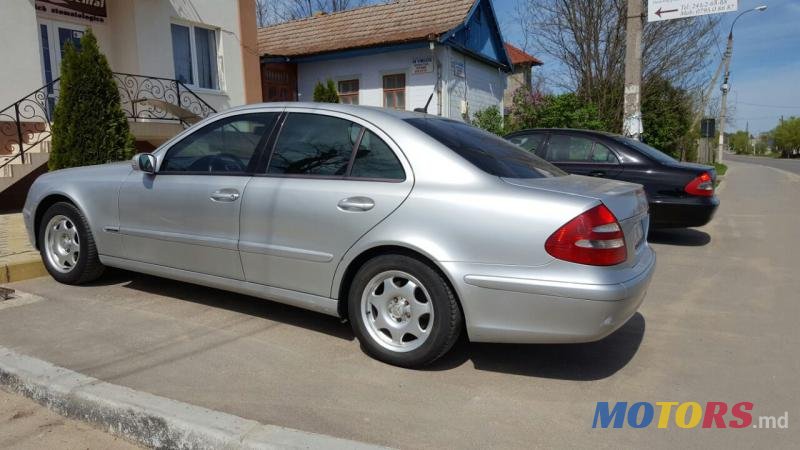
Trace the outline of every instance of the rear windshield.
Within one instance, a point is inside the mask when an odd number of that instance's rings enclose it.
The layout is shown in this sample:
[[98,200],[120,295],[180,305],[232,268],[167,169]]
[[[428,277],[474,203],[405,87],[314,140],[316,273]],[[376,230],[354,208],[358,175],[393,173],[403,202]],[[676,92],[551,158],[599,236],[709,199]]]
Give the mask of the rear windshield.
[[637,140],[631,138],[620,136],[615,136],[615,139],[619,142],[627,146],[631,147],[658,162],[666,163],[677,162],[674,158],[652,147]]
[[495,176],[507,178],[543,178],[567,175],[566,173],[549,163],[527,151],[495,135],[458,121],[435,118],[410,118],[405,121],[427,134],[449,148],[474,165],[485,172]]

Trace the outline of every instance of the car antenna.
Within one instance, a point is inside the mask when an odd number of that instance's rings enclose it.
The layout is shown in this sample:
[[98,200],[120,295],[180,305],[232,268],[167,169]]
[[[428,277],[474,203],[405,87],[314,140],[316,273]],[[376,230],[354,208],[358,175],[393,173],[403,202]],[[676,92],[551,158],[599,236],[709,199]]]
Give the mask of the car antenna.
[[433,98],[434,94],[432,92],[428,99],[424,108],[415,108],[414,110],[415,112],[426,113],[427,115],[428,109],[428,108]]

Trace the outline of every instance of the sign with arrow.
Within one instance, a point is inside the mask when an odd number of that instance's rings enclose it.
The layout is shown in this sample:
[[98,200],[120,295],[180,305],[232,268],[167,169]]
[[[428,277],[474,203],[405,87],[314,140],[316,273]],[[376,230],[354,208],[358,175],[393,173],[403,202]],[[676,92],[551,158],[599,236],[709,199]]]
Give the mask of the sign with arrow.
[[676,19],[711,14],[724,13],[738,10],[738,0],[648,0],[648,22]]

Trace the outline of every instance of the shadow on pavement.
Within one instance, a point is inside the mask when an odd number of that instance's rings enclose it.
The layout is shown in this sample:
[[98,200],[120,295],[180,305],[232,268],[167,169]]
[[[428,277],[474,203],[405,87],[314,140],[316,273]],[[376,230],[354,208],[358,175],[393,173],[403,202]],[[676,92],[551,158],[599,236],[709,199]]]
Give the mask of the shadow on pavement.
[[638,350],[645,332],[645,318],[637,312],[624,326],[601,341],[581,344],[551,344],[529,345],[495,344],[471,344],[463,340],[447,355],[432,365],[428,370],[446,370],[470,361],[477,370],[481,370],[534,377],[579,381],[589,381],[607,378],[626,366]]
[[648,242],[651,243],[671,245],[682,246],[704,246],[711,242],[711,238],[709,234],[699,230],[688,228],[683,229],[650,230],[648,237]]
[[308,329],[346,340],[354,340],[354,335],[348,325],[342,325],[338,319],[327,315],[253,297],[163,278],[114,269],[112,269],[92,285],[106,285],[121,284],[126,288],[157,295],[170,297],[179,300],[222,309]]
[[[466,332],[450,352],[432,365],[423,369],[427,371],[448,371],[471,361],[475,369],[479,370],[545,378],[581,381],[597,380],[609,377],[627,365],[639,349],[645,330],[645,318],[637,312],[630,320],[617,331],[600,341],[581,344],[550,344],[530,345],[469,343],[466,337]],[[353,340],[354,336],[348,324],[343,324],[336,318],[270,301],[157,277],[112,269],[93,285],[109,285],[120,284],[126,288],[197,304],[218,308],[303,328],[347,340]]]

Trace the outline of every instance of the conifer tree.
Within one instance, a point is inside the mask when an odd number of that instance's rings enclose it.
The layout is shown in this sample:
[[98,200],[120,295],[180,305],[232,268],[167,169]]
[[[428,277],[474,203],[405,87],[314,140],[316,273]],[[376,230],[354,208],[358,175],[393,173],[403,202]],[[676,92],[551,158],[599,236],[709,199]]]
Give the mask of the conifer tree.
[[121,107],[119,91],[106,57],[101,53],[95,36],[89,29],[82,38],[78,50],[70,43],[66,44],[64,56],[61,64],[60,85],[60,94],[54,112],[52,130],[52,146],[48,166],[52,170],[124,160],[132,157],[134,145],[127,118]]

